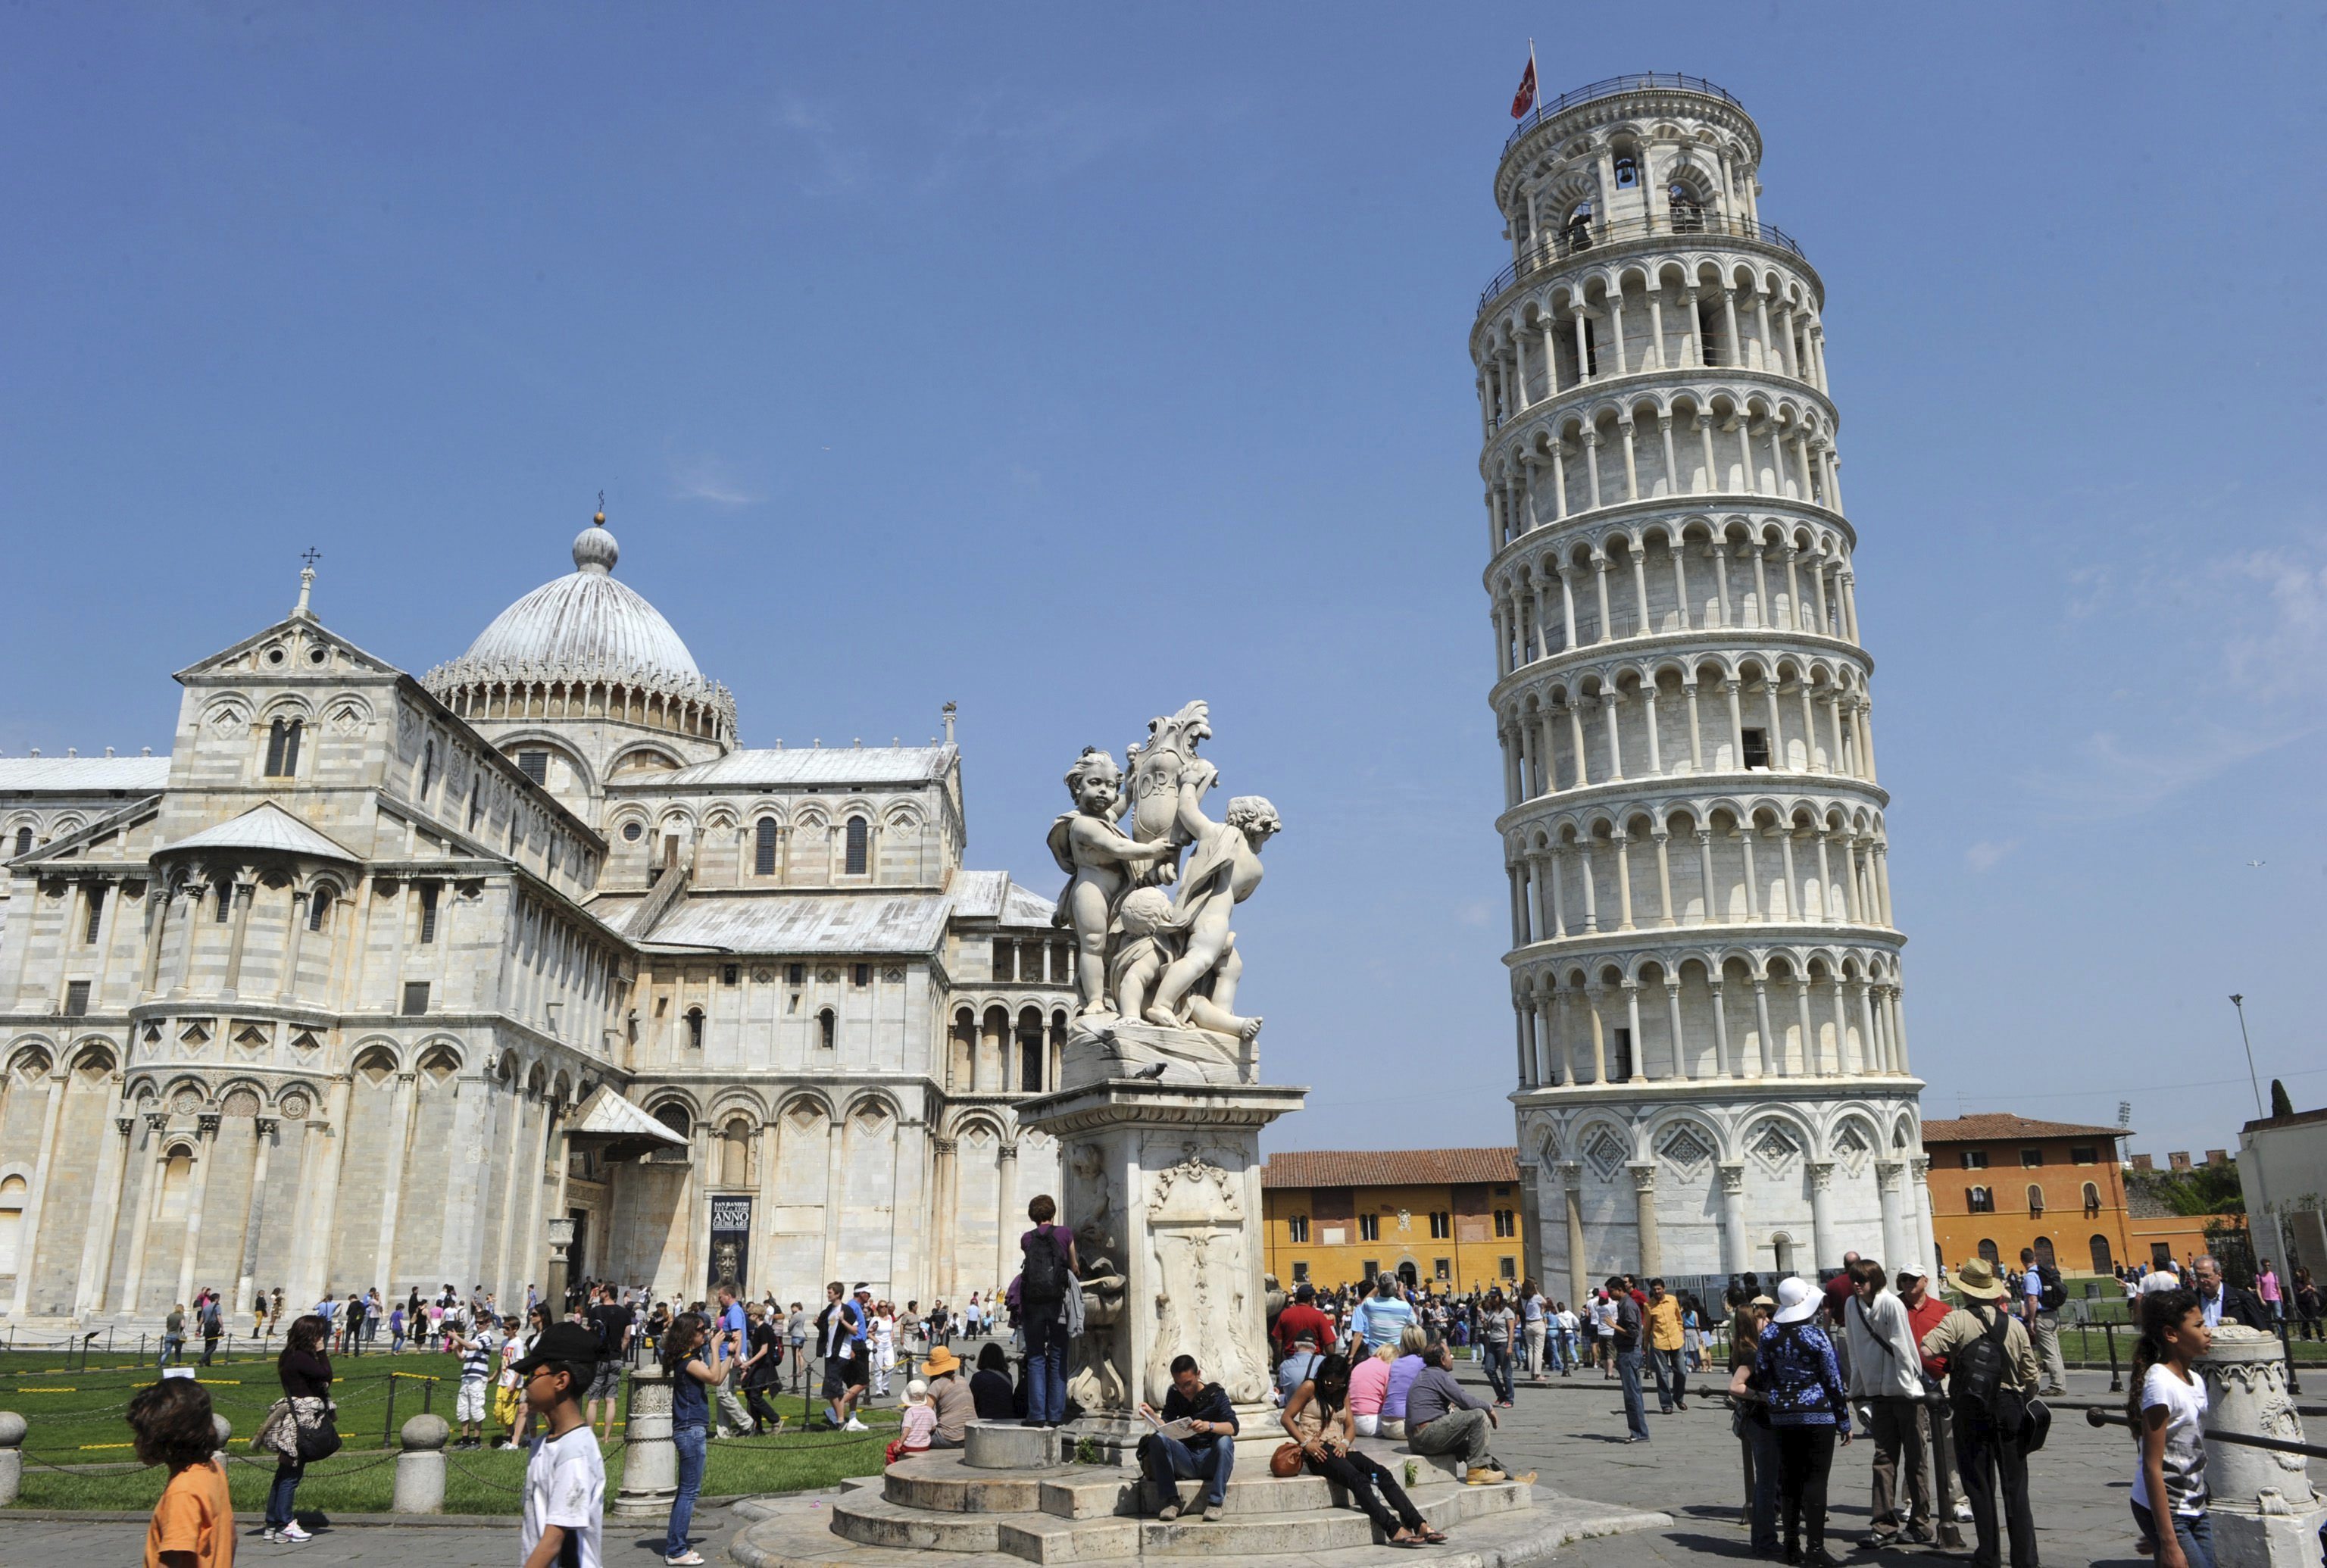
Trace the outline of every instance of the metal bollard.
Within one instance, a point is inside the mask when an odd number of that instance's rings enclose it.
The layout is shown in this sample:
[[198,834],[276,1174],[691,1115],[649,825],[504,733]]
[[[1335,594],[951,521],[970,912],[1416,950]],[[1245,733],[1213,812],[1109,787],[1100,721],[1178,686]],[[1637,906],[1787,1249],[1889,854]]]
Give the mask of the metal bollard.
[[400,1433],[402,1450],[396,1461],[391,1507],[397,1514],[434,1514],[443,1512],[446,1480],[445,1448],[452,1433],[449,1424],[443,1419],[425,1413],[407,1421]]
[[391,1435],[395,1431],[395,1405],[398,1379],[397,1375],[391,1373],[387,1379],[387,1411],[383,1429],[382,1446],[387,1447]]
[[2110,1391],[2123,1392],[2122,1377],[2114,1339],[2114,1322],[2104,1321],[2103,1326],[2110,1368]]
[[2295,1361],[2293,1352],[2287,1320],[2281,1318],[2277,1325],[2277,1333],[2285,1364],[2287,1390],[2290,1395],[2299,1395],[2302,1390]]
[[16,1502],[20,1491],[22,1472],[22,1444],[27,1430],[27,1423],[22,1415],[14,1412],[0,1411],[0,1507]]

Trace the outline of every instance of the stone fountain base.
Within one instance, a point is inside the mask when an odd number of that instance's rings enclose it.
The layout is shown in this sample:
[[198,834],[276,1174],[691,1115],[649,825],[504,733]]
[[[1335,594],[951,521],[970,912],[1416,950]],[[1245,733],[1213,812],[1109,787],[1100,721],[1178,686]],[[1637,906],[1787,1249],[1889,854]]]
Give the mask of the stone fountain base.
[[[1280,1479],[1240,1456],[1219,1523],[1201,1519],[1201,1481],[1180,1483],[1181,1505],[1196,1510],[1170,1524],[1155,1519],[1135,1469],[1058,1461],[1052,1433],[1005,1427],[986,1442],[973,1426],[970,1449],[911,1457],[829,1498],[752,1499],[737,1508],[753,1521],[730,1544],[731,1555],[750,1568],[1013,1568],[1021,1563],[1078,1563],[1143,1558],[1229,1560],[1265,1568],[1383,1568],[1407,1554],[1383,1543],[1369,1517],[1350,1507],[1340,1488],[1307,1474]],[[1583,1538],[1671,1526],[1670,1516],[1591,1502],[1513,1481],[1471,1487],[1459,1479],[1453,1461],[1412,1455],[1386,1440],[1361,1440],[1360,1446],[1401,1477],[1411,1463],[1418,1483],[1406,1488],[1417,1508],[1452,1540],[1429,1558],[1442,1568],[1519,1568]],[[1041,1461],[1004,1469],[982,1466],[1012,1450]]]

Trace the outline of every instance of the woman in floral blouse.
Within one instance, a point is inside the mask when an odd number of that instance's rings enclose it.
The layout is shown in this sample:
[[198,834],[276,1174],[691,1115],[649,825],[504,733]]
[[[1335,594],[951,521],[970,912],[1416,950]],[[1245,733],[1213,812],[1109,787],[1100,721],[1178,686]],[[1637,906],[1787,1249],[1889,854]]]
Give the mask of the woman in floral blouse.
[[1830,1568],[1838,1562],[1824,1547],[1827,1480],[1837,1439],[1846,1445],[1850,1440],[1848,1406],[1833,1345],[1814,1321],[1821,1302],[1818,1287],[1799,1278],[1787,1278],[1779,1286],[1777,1312],[1760,1338],[1757,1363],[1770,1423],[1777,1439],[1785,1563]]

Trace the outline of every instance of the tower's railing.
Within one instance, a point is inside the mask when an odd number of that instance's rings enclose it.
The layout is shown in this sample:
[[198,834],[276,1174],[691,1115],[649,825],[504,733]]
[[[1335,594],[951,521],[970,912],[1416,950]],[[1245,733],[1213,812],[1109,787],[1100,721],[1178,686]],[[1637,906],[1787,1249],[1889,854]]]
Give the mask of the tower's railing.
[[1526,279],[1597,247],[1657,236],[1736,238],[1756,241],[1774,247],[1808,263],[1808,257],[1798,241],[1772,224],[1698,210],[1680,209],[1649,216],[1594,222],[1574,221],[1528,247],[1527,253],[1497,274],[1480,295],[1480,308]]
[[1686,90],[1714,97],[1743,111],[1744,105],[1732,94],[1706,79],[1684,74],[1650,72],[1612,77],[1570,91],[1540,104],[1523,118],[1506,140],[1504,152],[1545,121],[1586,102],[1630,92],[1657,90]]

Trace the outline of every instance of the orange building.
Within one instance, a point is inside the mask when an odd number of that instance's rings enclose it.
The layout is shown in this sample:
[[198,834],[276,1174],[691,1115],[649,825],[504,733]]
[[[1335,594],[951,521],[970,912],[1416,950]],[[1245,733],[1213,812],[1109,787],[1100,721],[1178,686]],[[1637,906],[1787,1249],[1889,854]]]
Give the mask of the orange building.
[[1928,1182],[1937,1242],[1951,1266],[1974,1255],[2015,1266],[2023,1247],[2068,1274],[2107,1274],[2133,1256],[2134,1243],[2115,1140],[2129,1129],[2033,1120],[2009,1114],[1995,1113],[1924,1122],[1923,1144],[1930,1162]]
[[1263,1168],[1266,1268],[1287,1289],[1304,1281],[1328,1288],[1390,1271],[1411,1283],[1466,1290],[1517,1281],[1529,1274],[1533,1260],[1525,1238],[1514,1147],[1413,1151],[1313,1151],[1275,1153]]

